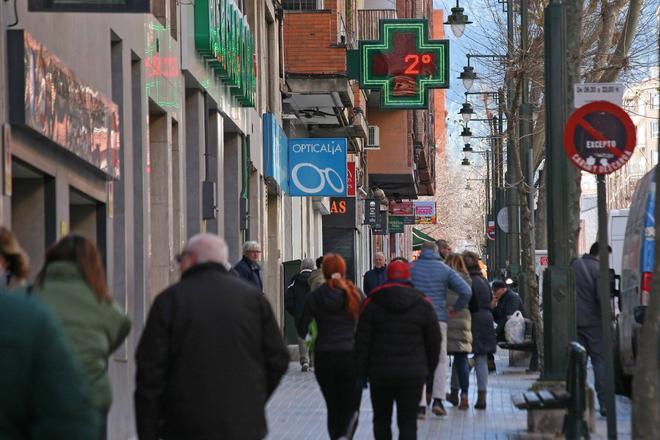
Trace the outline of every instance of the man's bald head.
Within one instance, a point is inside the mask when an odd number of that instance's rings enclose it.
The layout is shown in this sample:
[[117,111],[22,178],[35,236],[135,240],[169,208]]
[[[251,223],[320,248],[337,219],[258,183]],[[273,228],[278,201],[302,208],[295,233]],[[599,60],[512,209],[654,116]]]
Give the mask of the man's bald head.
[[181,267],[181,271],[184,272],[193,265],[209,262],[213,262],[221,264],[226,267],[228,263],[228,248],[224,239],[214,234],[205,233],[197,234],[190,238],[186,244],[182,253]]

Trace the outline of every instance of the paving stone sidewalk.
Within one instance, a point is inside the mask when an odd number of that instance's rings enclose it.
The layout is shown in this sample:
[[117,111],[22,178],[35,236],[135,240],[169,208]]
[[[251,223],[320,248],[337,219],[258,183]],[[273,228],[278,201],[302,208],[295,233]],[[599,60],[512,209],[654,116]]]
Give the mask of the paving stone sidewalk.
[[[525,438],[526,422],[526,412],[516,409],[511,402],[511,394],[526,391],[537,378],[537,374],[526,374],[524,368],[507,367],[507,351],[502,351],[496,356],[497,372],[489,376],[487,411],[477,411],[472,408],[462,412],[446,403],[448,414],[444,417],[438,417],[429,413],[424,421],[418,421],[418,439],[510,439]],[[302,373],[297,363],[291,363],[289,370],[267,407],[267,415],[269,427],[269,440],[304,440],[327,439],[326,422],[326,408],[321,394],[312,372]],[[359,440],[373,439],[372,422],[373,412],[368,390],[365,390],[362,400],[359,425],[354,439]],[[623,398],[617,398],[617,407],[619,439],[630,439],[630,400]],[[604,418],[597,416],[597,431],[592,438],[606,438],[606,423]],[[476,378],[473,370],[471,374],[470,407],[476,400]],[[399,437],[393,420],[393,430],[394,438]]]

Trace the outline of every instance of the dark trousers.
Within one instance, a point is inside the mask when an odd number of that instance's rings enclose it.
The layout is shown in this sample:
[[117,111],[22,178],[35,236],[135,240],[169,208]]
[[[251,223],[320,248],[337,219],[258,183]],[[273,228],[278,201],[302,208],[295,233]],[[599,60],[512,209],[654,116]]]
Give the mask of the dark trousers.
[[359,409],[362,392],[362,388],[358,386],[353,352],[315,352],[315,375],[326,403],[327,411],[327,428],[331,440],[335,440],[344,435],[351,437],[353,433],[348,433],[350,420]]
[[397,410],[397,420],[400,440],[417,440],[417,414],[419,399],[425,381],[422,377],[415,379],[402,379],[374,380],[370,381],[370,388],[373,411],[374,439],[379,440],[392,440],[391,425],[393,403],[396,402]]
[[595,386],[600,407],[604,409],[605,401],[605,367],[603,355],[603,346],[602,329],[599,327],[578,327],[578,342],[585,348],[593,366]]
[[107,438],[107,412],[103,411],[101,411],[97,414],[99,414],[99,439],[102,440],[106,440]]

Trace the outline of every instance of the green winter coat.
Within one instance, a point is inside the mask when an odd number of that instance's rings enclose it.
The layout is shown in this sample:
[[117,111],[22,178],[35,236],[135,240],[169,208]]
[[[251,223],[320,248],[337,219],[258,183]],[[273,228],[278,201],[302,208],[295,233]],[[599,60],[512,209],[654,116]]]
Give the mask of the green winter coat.
[[47,267],[43,285],[35,290],[35,294],[49,305],[60,322],[64,332],[87,377],[90,386],[93,406],[103,412],[107,412],[112,404],[111,387],[107,372],[108,357],[119,347],[130,331],[130,321],[113,302],[99,301],[73,262],[51,262]]
[[[449,317],[447,324],[447,354],[466,353],[472,353],[472,347],[471,314],[468,307],[464,307],[455,317]],[[447,296],[447,306],[453,306],[458,299],[458,295],[449,288]],[[471,285],[470,278],[459,273],[466,282]]]
[[80,367],[69,350],[61,330],[49,310],[37,301],[19,294],[0,293],[0,440],[88,440],[98,438],[99,430],[97,413],[91,406],[88,386]]

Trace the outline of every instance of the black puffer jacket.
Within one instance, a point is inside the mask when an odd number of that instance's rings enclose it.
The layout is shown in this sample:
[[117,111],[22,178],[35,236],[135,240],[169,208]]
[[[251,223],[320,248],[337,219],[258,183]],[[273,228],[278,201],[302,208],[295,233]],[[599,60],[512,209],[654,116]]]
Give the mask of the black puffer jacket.
[[352,351],[354,347],[354,336],[356,321],[352,315],[347,312],[345,294],[342,290],[329,287],[327,283],[309,294],[301,318],[297,324],[297,330],[300,337],[304,338],[307,334],[309,325],[312,320],[316,320],[318,331],[318,336],[314,347],[316,352],[343,352]]
[[285,293],[284,304],[286,309],[294,318],[296,323],[300,320],[303,314],[305,303],[310,292],[310,286],[309,281],[312,270],[303,270],[293,277]]
[[488,282],[483,276],[479,268],[470,269],[470,275],[472,282],[472,294],[469,305],[472,323],[472,348],[474,354],[489,354],[496,352],[496,333],[494,327],[494,319],[491,309],[492,293]]
[[414,288],[408,282],[388,282],[373,290],[364,303],[357,330],[356,341],[356,354],[359,377],[379,380],[401,378],[426,378],[430,372],[434,371],[438,363],[441,335],[437,317],[431,304],[422,292]]

